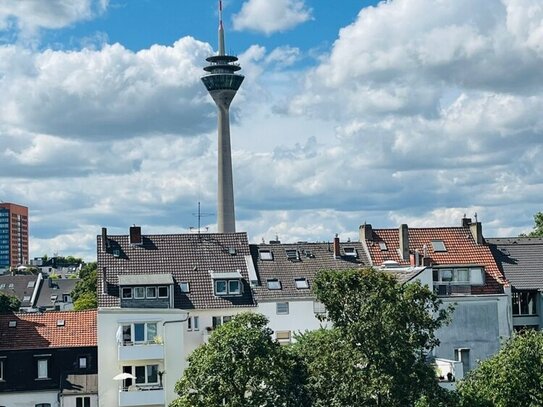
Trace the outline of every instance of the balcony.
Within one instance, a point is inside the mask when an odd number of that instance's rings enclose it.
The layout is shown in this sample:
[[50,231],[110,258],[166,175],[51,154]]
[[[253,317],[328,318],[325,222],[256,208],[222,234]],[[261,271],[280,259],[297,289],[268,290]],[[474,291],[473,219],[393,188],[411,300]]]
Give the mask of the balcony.
[[142,360],[159,359],[164,359],[164,344],[149,343],[147,344],[133,344],[127,345],[120,344],[118,347],[118,361],[135,361]]
[[163,388],[159,387],[135,387],[135,390],[124,391],[124,390],[119,391],[119,407],[140,406],[144,406],[165,405],[165,393]]
[[464,374],[463,369],[463,365],[461,361],[450,360],[446,359],[436,358],[434,363],[435,363],[436,374],[437,374],[439,381],[439,385],[444,388],[450,390],[454,390],[456,387],[456,382],[464,378]]

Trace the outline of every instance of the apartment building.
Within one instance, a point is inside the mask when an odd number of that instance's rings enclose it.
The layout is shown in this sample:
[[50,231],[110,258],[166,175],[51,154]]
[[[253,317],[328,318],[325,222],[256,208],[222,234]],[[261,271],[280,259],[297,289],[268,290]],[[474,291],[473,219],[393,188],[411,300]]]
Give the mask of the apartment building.
[[0,203],[0,270],[7,270],[11,266],[15,267],[22,264],[26,264],[29,260],[28,222],[28,209],[27,207],[11,203]]

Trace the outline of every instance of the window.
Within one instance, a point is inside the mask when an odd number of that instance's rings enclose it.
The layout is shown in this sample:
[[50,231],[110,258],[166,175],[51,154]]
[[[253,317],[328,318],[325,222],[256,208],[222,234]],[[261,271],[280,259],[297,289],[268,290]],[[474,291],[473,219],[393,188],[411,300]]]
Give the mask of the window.
[[467,285],[484,285],[484,269],[481,267],[466,267],[464,268],[437,268],[433,269],[433,281],[439,283]]
[[134,298],[137,299],[141,299],[145,298],[145,287],[134,287],[133,294],[134,292]]
[[279,303],[276,303],[276,313],[279,315],[288,315],[289,313],[289,303],[287,302],[283,302]]
[[51,407],[51,404],[49,403],[38,403],[40,404],[35,404],[35,407]]
[[470,349],[466,348],[457,348],[459,349],[455,349],[455,360],[462,362],[463,367],[464,375],[470,370]]
[[157,291],[156,287],[146,287],[146,298],[156,298],[157,296]]
[[122,290],[122,298],[125,299],[131,299],[132,297],[132,288],[128,287],[123,287]]
[[87,357],[82,356],[84,357],[78,357],[78,364],[80,369],[86,369],[87,367]]
[[190,286],[188,282],[182,282],[179,284],[181,291],[181,292],[185,293],[189,293],[190,291]]
[[287,249],[285,250],[287,257],[288,260],[295,261],[299,260],[299,254],[297,250],[295,249]]
[[134,343],[137,344],[142,344],[149,343],[154,341],[157,334],[157,322],[144,322],[140,323],[127,324],[122,326],[123,342],[125,345]]
[[187,329],[189,331],[198,331],[199,329],[199,318],[198,316],[188,317],[187,324],[188,322]]
[[62,301],[65,303],[71,302],[71,298],[69,294],[63,294]]
[[27,285],[27,288],[33,288],[35,285],[35,281],[29,281]]
[[270,250],[259,250],[259,254],[260,260],[265,261],[273,261],[273,252]]
[[281,290],[281,283],[279,280],[275,279],[268,279],[267,281],[267,285],[269,290]]
[[387,251],[388,249],[386,243],[387,242],[381,241],[378,243],[381,251]]
[[212,325],[213,329],[215,329],[221,325],[226,323],[229,322],[232,318],[232,316],[216,316],[212,317]]
[[23,296],[23,302],[27,302],[31,300],[29,299],[32,297],[28,296]]
[[286,344],[291,342],[291,332],[289,331],[277,331],[276,334],[276,338],[278,342],[282,344]]
[[91,400],[89,396],[85,396],[83,397],[76,397],[76,407],[90,407],[91,405]]
[[319,302],[315,301],[313,303],[313,309],[315,314],[325,314],[326,312],[325,305]]
[[37,366],[38,370],[37,377],[39,379],[47,379],[48,377],[48,360],[46,359],[38,359],[37,362]]
[[309,288],[309,284],[306,278],[296,278],[295,280],[295,284],[297,289],[307,289]]
[[446,252],[447,250],[443,241],[441,240],[435,240],[431,241],[431,244],[434,252]]
[[4,360],[0,360],[0,381],[3,381],[4,379]]
[[352,257],[357,258],[358,256],[357,250],[356,249],[351,247],[352,248],[344,248],[344,255],[348,257]]
[[523,291],[516,292],[512,292],[512,307],[513,315],[537,315],[537,305],[536,307],[537,299],[537,292]]
[[158,365],[146,365],[144,366],[135,366],[135,374],[136,378],[135,380],[136,384],[158,384]]
[[168,298],[168,287],[166,286],[160,286],[162,287],[158,287],[158,297],[161,298]]
[[241,281],[237,279],[232,280],[214,280],[215,291],[215,295],[221,296],[224,295],[237,295],[241,294]]

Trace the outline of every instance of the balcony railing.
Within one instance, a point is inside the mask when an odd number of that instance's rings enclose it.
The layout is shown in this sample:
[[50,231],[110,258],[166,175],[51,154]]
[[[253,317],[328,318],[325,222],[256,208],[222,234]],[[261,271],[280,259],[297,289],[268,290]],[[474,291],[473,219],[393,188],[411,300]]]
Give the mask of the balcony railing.
[[135,361],[139,360],[160,359],[164,359],[164,345],[155,343],[137,344],[128,343],[124,344],[119,344],[118,349],[118,361]]
[[440,385],[445,388],[450,389],[455,389],[455,383],[460,380],[464,378],[463,365],[461,361],[450,360],[446,359],[436,358],[434,362],[436,367],[436,373],[438,377]]
[[164,405],[165,403],[165,394],[164,389],[160,386],[153,387],[135,386],[131,386],[128,391],[123,389],[119,391],[119,407],[141,406]]

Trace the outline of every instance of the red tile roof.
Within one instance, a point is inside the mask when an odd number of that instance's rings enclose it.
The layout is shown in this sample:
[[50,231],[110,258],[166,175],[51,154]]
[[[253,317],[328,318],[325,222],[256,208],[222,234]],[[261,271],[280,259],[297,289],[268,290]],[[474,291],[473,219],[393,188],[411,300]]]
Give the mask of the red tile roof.
[[[14,313],[0,314],[0,350],[76,347],[97,346],[97,339],[96,310],[88,310],[86,311],[70,311],[35,313]],[[16,321],[16,327],[9,327],[10,321]],[[64,326],[58,326],[58,321],[64,321]]]
[[[438,228],[408,228],[409,248],[411,252],[418,250],[422,256],[426,245],[427,256],[431,259],[431,265],[477,265],[484,266],[486,275],[484,287],[472,287],[472,294],[480,294],[503,293],[503,286],[508,284],[500,271],[488,245],[476,243],[469,228],[459,227],[442,227]],[[372,262],[376,266],[382,265],[384,261],[391,260],[404,265],[410,264],[410,260],[404,260],[400,257],[399,248],[399,229],[373,229],[372,240],[366,240]],[[447,251],[441,252],[434,252],[432,245],[432,240],[442,240]],[[380,249],[379,242],[385,242],[388,250],[384,251]]]

